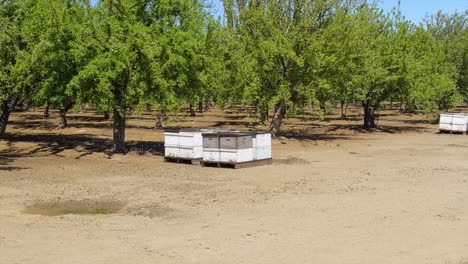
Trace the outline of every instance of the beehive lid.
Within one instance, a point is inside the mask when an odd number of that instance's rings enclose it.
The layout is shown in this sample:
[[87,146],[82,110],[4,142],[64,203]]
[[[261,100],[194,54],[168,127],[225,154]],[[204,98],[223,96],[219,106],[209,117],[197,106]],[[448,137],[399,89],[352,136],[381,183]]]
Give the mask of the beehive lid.
[[253,136],[258,134],[255,132],[248,132],[250,131],[242,132],[236,131],[232,131],[230,132],[223,132],[207,133],[203,133],[203,136],[210,136],[227,137],[236,137],[249,136]]
[[218,131],[217,129],[205,128],[167,128],[169,129],[164,129],[164,132],[174,133],[185,132],[197,132],[208,133],[212,133]]

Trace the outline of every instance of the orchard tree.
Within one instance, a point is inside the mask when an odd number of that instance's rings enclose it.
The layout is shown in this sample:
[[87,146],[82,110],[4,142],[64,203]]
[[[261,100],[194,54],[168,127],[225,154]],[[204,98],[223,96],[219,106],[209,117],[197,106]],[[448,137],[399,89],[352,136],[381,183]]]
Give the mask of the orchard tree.
[[445,111],[454,106],[460,96],[460,90],[457,86],[457,67],[449,61],[442,45],[428,32],[422,28],[417,28],[411,35],[409,41],[408,40],[410,56],[407,56],[406,61],[410,62],[408,69],[408,82],[411,86],[409,90],[409,99],[418,109],[430,114],[435,111]]
[[325,111],[325,106],[327,102],[332,102],[335,106],[337,102],[340,104],[341,118],[346,120],[348,105],[356,102],[353,92],[356,83],[354,79],[356,72],[356,63],[353,59],[357,57],[356,51],[358,38],[357,30],[358,32],[357,23],[358,13],[360,10],[358,1],[347,1],[342,7],[337,10],[332,23],[326,28],[322,30],[320,36],[321,45],[323,52],[320,59],[321,68],[319,73],[321,82],[316,88],[315,96],[319,102],[322,111]]
[[39,0],[32,10],[31,15],[25,26],[29,32],[35,32],[34,41],[38,59],[38,65],[35,69],[40,76],[40,84],[41,88],[36,99],[45,104],[46,108],[51,107],[59,109],[60,117],[59,128],[63,128],[67,127],[66,115],[76,102],[77,90],[70,87],[70,82],[78,73],[80,67],[74,57],[73,50],[76,43],[76,34],[82,25],[82,19],[85,13],[84,9],[90,7],[83,5],[80,1],[48,0]]
[[[157,24],[153,26],[159,34],[158,42],[162,48],[154,63],[158,64],[157,78],[159,85],[159,89],[153,89],[145,97],[144,105],[151,105],[156,113],[155,129],[162,129],[163,121],[168,119],[168,114],[178,111],[183,103],[189,103],[191,107],[191,114],[195,114],[195,107],[196,102],[201,110],[203,101],[207,102],[216,98],[224,84],[225,77],[222,31],[221,25],[203,10],[203,6],[201,2],[194,1],[186,7],[187,11],[181,8],[169,14],[159,14],[164,16],[166,23]],[[177,24],[173,21],[182,21]],[[194,11],[187,12],[194,8]]]
[[[209,84],[205,82],[204,73],[206,67],[205,60],[208,54],[206,54],[206,40],[208,28],[208,14],[204,9],[203,1],[195,0],[180,0],[173,2],[168,2],[162,1],[161,6],[156,14],[155,21],[151,26],[158,34],[157,39],[161,46],[161,52],[158,61],[164,82],[173,92],[177,97],[180,103],[184,102],[189,103],[191,115],[195,116],[195,105],[203,100],[204,95]],[[156,102],[160,105],[167,105],[163,102]],[[155,98],[161,98],[159,95]]]
[[143,104],[153,103],[165,109],[170,108],[176,100],[184,100],[193,92],[189,88],[193,85],[198,88],[197,77],[199,73],[197,48],[198,42],[195,38],[201,27],[197,21],[204,16],[200,14],[202,7],[202,2],[195,0],[177,0],[173,1],[159,0],[148,0],[144,1],[130,0],[103,0],[96,6],[88,10],[87,19],[81,30],[74,53],[78,63],[85,65],[73,79],[72,84],[73,89],[78,89],[78,102],[83,103],[89,103],[99,106],[102,111],[112,111],[113,121],[113,146],[114,152],[125,152],[125,127],[127,114]]
[[148,90],[153,88],[153,60],[157,43],[153,43],[148,18],[150,12],[154,11],[153,1],[140,1],[124,0],[120,1],[104,0],[92,9],[88,9],[87,20],[81,29],[80,35],[74,53],[77,61],[85,65],[73,79],[71,87],[78,90],[78,102],[83,103],[92,103],[112,112],[113,124],[113,152],[125,153],[125,134],[126,118],[128,111],[138,104],[143,96]]
[[452,14],[447,14],[440,11],[436,14],[429,16],[424,19],[425,26],[428,32],[432,34],[441,44],[446,55],[445,57],[446,61],[452,64],[456,67],[456,83],[458,88],[458,92],[464,97],[465,102],[468,101],[468,9],[461,12],[455,12]]
[[231,62],[232,78],[231,86],[235,87],[232,91],[242,94],[243,98],[255,102],[262,112],[266,112],[270,108],[274,109],[270,125],[270,130],[274,136],[279,136],[283,120],[287,114],[292,114],[312,98],[313,93],[311,87],[320,84],[317,73],[319,65],[320,49],[316,34],[331,22],[338,1],[311,0],[263,1],[253,0],[242,1],[224,0],[228,31],[232,34],[231,38],[234,43],[231,58],[236,62]]
[[37,65],[37,57],[31,43],[33,40],[27,37],[29,35],[24,25],[30,14],[30,10],[36,1],[18,1],[10,0],[0,2],[0,109],[1,113],[0,118],[0,138],[4,136],[11,112],[18,106],[25,103],[30,103],[33,94],[38,88],[37,84],[38,80],[33,68]]

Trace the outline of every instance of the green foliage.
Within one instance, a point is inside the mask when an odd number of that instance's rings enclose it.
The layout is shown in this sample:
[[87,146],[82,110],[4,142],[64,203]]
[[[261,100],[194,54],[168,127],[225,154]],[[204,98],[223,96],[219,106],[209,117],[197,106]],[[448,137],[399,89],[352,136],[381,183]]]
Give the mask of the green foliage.
[[[182,105],[215,101],[222,107],[227,103],[242,101],[255,106],[257,116],[261,122],[271,121],[270,128],[275,135],[279,135],[283,119],[301,113],[310,105],[319,105],[320,118],[325,118],[327,106],[355,104],[363,107],[365,127],[375,127],[376,112],[385,101],[400,101],[409,109],[432,113],[449,109],[463,99],[468,102],[468,26],[467,11],[449,15],[440,12],[426,19],[425,24],[419,26],[405,20],[397,10],[386,15],[375,3],[363,0],[287,0],[281,1],[237,0],[224,0],[226,20],[225,24],[215,20],[207,10],[204,0],[101,0],[94,6],[84,0],[9,0],[0,2],[0,134],[4,133],[9,114],[18,105],[47,105],[65,112],[75,104],[79,107],[90,105],[97,107],[99,112],[112,113],[114,121],[114,146],[116,151],[124,151],[125,119],[129,112],[151,109],[155,112],[157,124],[165,123],[169,114],[178,112]],[[273,118],[268,114],[273,109]]]
[[320,47],[317,35],[325,27],[329,24],[333,17],[334,1],[245,1],[236,3],[231,0],[226,0],[225,4],[228,20],[228,29],[231,46],[229,66],[231,73],[231,85],[234,97],[243,98],[254,102],[262,112],[274,107],[274,116],[270,128],[275,135],[279,134],[282,120],[288,112],[294,112],[298,106],[302,106],[310,101],[313,95],[312,87],[319,85],[327,85],[327,83],[319,80],[316,74],[320,66]]
[[30,34],[28,37],[35,49],[37,60],[34,70],[38,75],[40,79],[40,90],[37,95],[36,101],[46,103],[50,106],[60,109],[70,109],[76,100],[77,91],[70,88],[70,81],[78,74],[81,65],[78,64],[74,57],[73,51],[76,44],[76,32],[80,30],[86,6],[77,1],[47,0],[39,0],[31,11],[31,13],[24,27]]
[[0,107],[1,112],[0,119],[0,138],[5,133],[10,113],[19,105],[31,103],[33,95],[38,89],[39,78],[34,69],[37,64],[39,57],[30,38],[31,33],[25,25],[30,16],[31,9],[34,7],[35,1],[15,1],[11,0],[1,2],[0,7]]
[[456,68],[456,84],[458,88],[458,92],[463,96],[465,101],[468,101],[468,9],[463,12],[456,12],[452,14],[446,14],[441,11],[434,15],[425,18],[425,26],[428,32],[432,34],[439,42],[442,46],[445,54],[445,60]]

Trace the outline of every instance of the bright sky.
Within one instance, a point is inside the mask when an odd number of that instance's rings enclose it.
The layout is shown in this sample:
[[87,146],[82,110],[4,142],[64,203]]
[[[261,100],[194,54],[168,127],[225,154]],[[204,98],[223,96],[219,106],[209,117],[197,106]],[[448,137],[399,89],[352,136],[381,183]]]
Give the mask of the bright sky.
[[[421,22],[423,17],[427,14],[435,14],[437,11],[442,10],[449,13],[452,13],[456,10],[462,11],[468,9],[468,0],[401,0],[401,10],[405,17],[415,23]],[[223,6],[221,0],[207,0],[208,3],[212,2],[213,6],[212,10],[215,14],[219,16],[223,14]],[[391,11],[393,7],[396,7],[398,3],[398,0],[380,0],[382,3],[379,5],[387,12]],[[93,3],[97,2],[97,0],[91,0]]]
[[[459,11],[463,11],[468,9],[468,0],[401,0],[401,5],[400,9],[405,17],[415,23],[419,23],[427,14],[431,15],[437,13],[437,11],[442,10],[447,13],[452,13],[457,10]],[[398,6],[398,0],[384,0],[380,6],[387,12],[392,10],[392,8]]]
[[[449,13],[452,13],[456,10],[462,11],[468,9],[468,0],[401,0],[401,10],[405,17],[415,23],[421,22],[423,17],[427,14],[435,14],[437,11],[442,10]],[[379,5],[387,12],[388,12],[398,5],[398,0],[380,0],[382,3]],[[216,15],[223,15],[223,8],[221,0],[206,0],[213,3],[213,9]]]

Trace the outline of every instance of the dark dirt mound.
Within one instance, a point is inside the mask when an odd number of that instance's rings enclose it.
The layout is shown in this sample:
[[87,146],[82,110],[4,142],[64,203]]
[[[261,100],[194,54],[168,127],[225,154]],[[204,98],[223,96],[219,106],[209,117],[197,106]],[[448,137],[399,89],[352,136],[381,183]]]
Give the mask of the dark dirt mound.
[[123,208],[125,204],[119,201],[106,201],[84,200],[77,201],[73,200],[67,201],[41,201],[27,207],[23,212],[28,214],[32,214],[48,216],[55,216],[71,214],[80,215],[91,215],[112,214],[117,212]]

